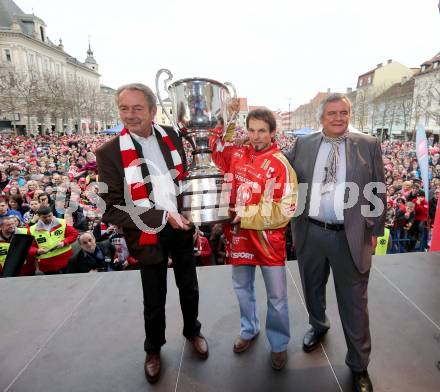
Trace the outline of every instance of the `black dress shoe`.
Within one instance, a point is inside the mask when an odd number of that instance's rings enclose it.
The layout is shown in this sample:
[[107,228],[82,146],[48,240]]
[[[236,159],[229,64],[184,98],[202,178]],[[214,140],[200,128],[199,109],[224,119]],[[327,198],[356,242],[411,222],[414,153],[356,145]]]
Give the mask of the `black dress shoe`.
[[305,333],[303,340],[303,350],[306,352],[310,352],[314,350],[318,345],[320,342],[322,338],[327,332],[327,330],[320,332],[316,330],[312,327],[310,330]]
[[353,378],[354,390],[357,392],[373,392],[373,387],[368,373],[366,370],[361,372],[356,372],[352,371]]
[[207,359],[209,354],[208,344],[206,340],[202,334],[200,334],[195,336],[188,340],[191,342],[194,349],[199,358],[203,359]]
[[152,384],[156,383],[159,379],[161,367],[161,364],[160,353],[151,353],[146,355],[146,357],[144,365],[144,369],[146,377],[149,383]]

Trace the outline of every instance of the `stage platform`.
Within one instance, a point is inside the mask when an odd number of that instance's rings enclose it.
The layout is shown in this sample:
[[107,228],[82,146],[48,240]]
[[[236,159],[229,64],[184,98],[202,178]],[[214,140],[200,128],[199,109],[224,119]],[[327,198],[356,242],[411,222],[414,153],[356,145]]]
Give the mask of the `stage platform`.
[[[352,391],[351,375],[344,362],[346,349],[331,277],[328,286],[328,313],[332,325],[321,348],[309,354],[302,352],[302,336],[308,327],[297,263],[288,261],[289,307],[292,337],[288,350],[290,362],[282,372],[273,371],[270,366],[269,347],[264,330],[266,299],[261,272],[257,272],[258,300],[263,331],[249,351],[239,355],[232,353],[232,344],[239,330],[239,310],[231,284],[231,272],[228,266],[204,267],[198,269],[200,289],[200,319],[203,325],[202,330],[209,342],[210,356],[207,361],[198,360],[181,334],[182,324],[177,292],[172,271],[168,274],[167,329],[167,343],[162,349],[163,372],[159,383],[151,387],[144,378],[143,323],[140,277],[138,271],[0,279],[0,390],[17,392],[128,391],[256,392],[261,391]],[[375,391],[439,392],[440,386],[440,253],[412,253],[399,255],[375,257],[369,285],[369,303],[373,349],[369,369]]]

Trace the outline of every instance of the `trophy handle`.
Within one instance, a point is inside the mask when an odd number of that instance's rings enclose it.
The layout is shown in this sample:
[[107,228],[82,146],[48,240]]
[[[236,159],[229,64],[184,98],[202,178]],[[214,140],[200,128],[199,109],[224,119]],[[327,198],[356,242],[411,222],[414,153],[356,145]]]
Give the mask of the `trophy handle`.
[[156,89],[156,93],[160,104],[163,111],[175,130],[179,135],[180,131],[179,128],[173,119],[167,111],[163,103],[163,101],[161,97],[159,86],[159,80],[162,73],[167,73],[168,77],[164,82],[164,88],[166,92],[168,89],[169,82],[172,80],[173,76],[171,72],[167,69],[161,69],[157,72],[155,81]]
[[[224,129],[222,139],[225,135],[227,130],[231,124],[232,124],[236,117],[239,111],[240,110],[237,110],[232,113],[230,120],[224,125]],[[232,95],[232,99],[236,99],[237,97],[237,95],[235,87],[232,83],[228,82],[225,82],[224,84],[228,89],[230,92],[232,89],[233,94]]]

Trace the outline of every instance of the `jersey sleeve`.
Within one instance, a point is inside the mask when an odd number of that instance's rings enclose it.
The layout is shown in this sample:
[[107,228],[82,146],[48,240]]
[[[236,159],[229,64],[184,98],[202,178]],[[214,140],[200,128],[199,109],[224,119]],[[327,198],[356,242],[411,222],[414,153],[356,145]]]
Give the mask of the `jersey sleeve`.
[[297,196],[297,188],[298,186],[296,173],[287,160],[280,152],[274,156],[276,164],[274,175],[266,181],[259,203],[244,206],[241,216],[241,222],[240,227],[246,229],[258,230],[277,229],[286,226],[294,214],[296,206]]

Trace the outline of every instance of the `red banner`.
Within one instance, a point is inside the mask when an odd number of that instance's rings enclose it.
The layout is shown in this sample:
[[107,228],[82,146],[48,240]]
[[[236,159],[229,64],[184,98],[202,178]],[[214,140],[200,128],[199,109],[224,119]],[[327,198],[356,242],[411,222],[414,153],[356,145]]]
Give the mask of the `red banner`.
[[432,232],[431,244],[430,251],[440,251],[440,202],[437,202],[437,205],[435,217],[434,224]]

